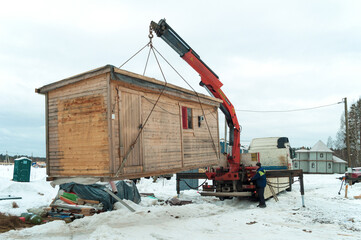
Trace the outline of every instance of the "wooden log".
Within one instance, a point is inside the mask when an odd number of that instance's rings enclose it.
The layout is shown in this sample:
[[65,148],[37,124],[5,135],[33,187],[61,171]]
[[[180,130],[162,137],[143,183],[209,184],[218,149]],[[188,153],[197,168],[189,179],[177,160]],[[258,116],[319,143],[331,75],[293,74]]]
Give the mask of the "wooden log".
[[78,198],[77,203],[80,205],[84,205],[86,203],[95,204],[99,204],[100,202],[95,200],[91,200]]

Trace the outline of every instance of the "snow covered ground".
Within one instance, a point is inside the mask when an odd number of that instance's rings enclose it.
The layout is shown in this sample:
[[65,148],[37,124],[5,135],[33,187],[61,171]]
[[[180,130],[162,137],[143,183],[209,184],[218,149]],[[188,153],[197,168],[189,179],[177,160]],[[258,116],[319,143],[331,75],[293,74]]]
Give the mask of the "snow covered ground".
[[[182,192],[180,198],[184,200],[192,200],[193,204],[178,206],[162,205],[152,198],[142,198],[141,204],[137,205],[127,200],[137,211],[133,213],[124,208],[80,219],[68,224],[62,221],[57,221],[21,230],[7,232],[0,235],[0,239],[136,239],[211,239],[273,239],[277,240],[288,239],[296,240],[311,239],[361,239],[361,200],[352,197],[361,194],[361,182],[349,187],[348,198],[344,198],[344,190],[338,195],[341,182],[337,178],[339,174],[332,175],[304,175],[305,191],[305,207],[301,207],[301,199],[298,182],[294,183],[292,192],[285,192],[278,195],[279,203],[270,198],[266,203],[268,208],[260,209],[256,207],[257,203],[246,200],[240,200],[236,199],[221,201],[213,197],[201,197],[196,191],[192,190]],[[21,196],[22,200],[15,200],[20,208],[12,209],[12,200],[6,200],[0,201],[0,212],[14,214],[25,212],[27,208],[33,207],[48,206],[57,192],[45,179],[45,169],[32,169],[31,182],[25,183],[11,182],[13,168],[9,166],[0,166],[0,195],[10,195]],[[176,196],[175,177],[170,180],[158,179],[157,183],[152,183],[152,179],[143,179],[137,184],[139,192],[148,193],[154,192],[158,199],[166,200]]]

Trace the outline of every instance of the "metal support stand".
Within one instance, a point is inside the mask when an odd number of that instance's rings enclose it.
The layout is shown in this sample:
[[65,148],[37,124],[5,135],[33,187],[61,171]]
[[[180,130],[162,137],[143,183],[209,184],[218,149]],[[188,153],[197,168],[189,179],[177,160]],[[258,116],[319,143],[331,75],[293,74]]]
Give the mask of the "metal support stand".
[[300,189],[302,201],[302,207],[305,207],[304,198],[304,186],[303,177],[303,173],[301,170],[301,174],[299,176],[300,185]]
[[347,194],[348,192],[348,185],[350,184],[346,183],[345,190],[345,198],[348,198]]
[[293,178],[291,175],[289,178],[289,188],[285,190],[288,191],[292,191]]
[[338,195],[340,195],[342,188],[343,184],[345,181],[345,177],[343,177],[341,183],[340,189],[339,190]]

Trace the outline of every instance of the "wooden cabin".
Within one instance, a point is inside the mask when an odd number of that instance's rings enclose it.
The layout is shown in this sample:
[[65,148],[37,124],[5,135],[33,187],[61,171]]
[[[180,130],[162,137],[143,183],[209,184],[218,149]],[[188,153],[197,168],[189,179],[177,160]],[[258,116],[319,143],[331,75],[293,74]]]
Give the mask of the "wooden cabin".
[[45,95],[46,111],[46,140],[47,172],[49,180],[58,178],[71,177],[99,177],[103,180],[118,179],[127,179],[171,173],[219,164],[220,155],[218,121],[218,108],[221,102],[220,100],[151,78],[125,71],[110,65],[102,67],[41,87],[35,91]]

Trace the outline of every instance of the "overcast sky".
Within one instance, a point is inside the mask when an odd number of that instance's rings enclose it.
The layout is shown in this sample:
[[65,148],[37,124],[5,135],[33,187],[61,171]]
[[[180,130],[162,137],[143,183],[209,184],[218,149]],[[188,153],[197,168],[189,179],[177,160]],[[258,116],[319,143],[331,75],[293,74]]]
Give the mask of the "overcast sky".
[[[202,60],[217,74],[224,85],[222,88],[237,110],[257,110],[266,111],[308,108],[337,103],[347,96],[349,105],[357,100],[361,95],[361,1],[289,1],[187,1],[88,1],[0,1],[0,153],[21,154],[45,156],[45,111],[44,96],[34,93],[35,88],[108,64],[119,66],[148,42],[149,22],[165,18],[170,26],[201,56]],[[242,127],[241,142],[245,144],[255,137],[287,136],[293,147],[312,146],[320,139],[326,143],[329,136],[335,138],[344,108],[343,103],[313,110],[283,113],[258,113],[238,111],[237,116]],[[154,45],[191,84],[198,91],[206,94],[205,90],[198,86],[199,76],[167,45],[160,38],[153,38]],[[143,74],[148,48],[123,67],[123,69]],[[168,82],[185,87],[185,83],[162,62]],[[152,58],[145,75],[163,80]]]

